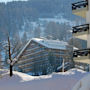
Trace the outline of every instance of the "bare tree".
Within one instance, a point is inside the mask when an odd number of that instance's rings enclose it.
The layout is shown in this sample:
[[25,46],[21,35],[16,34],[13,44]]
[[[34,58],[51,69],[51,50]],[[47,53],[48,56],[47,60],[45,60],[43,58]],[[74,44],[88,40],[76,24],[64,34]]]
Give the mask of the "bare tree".
[[[10,76],[12,76],[13,75],[13,67],[15,63],[17,62],[18,59],[17,59],[17,54],[18,54],[18,52],[20,51],[21,45],[19,41],[16,41],[16,42],[14,41],[14,44],[13,41],[12,42],[10,41],[10,37],[8,36],[8,55],[9,55],[9,61],[11,62],[9,64],[10,64]],[[12,43],[13,43],[13,44]]]
[[12,70],[13,66],[12,62],[13,62],[12,58],[11,57],[11,46],[9,36],[8,37],[8,50],[9,54],[10,66],[10,76],[14,75],[13,74]]
[[[6,55],[7,54],[8,54],[8,58],[7,61],[9,65],[10,75],[10,77],[13,76],[13,67],[17,61],[18,60],[17,57],[18,52],[19,53],[21,46],[20,39],[16,37],[18,36],[11,37],[10,34],[7,34],[7,37],[5,42],[2,42],[2,44],[4,51],[7,51]],[[3,43],[4,43],[4,44],[3,45]]]
[[2,69],[4,67],[2,57],[2,53],[3,49],[2,46],[2,42],[0,40],[0,68]]

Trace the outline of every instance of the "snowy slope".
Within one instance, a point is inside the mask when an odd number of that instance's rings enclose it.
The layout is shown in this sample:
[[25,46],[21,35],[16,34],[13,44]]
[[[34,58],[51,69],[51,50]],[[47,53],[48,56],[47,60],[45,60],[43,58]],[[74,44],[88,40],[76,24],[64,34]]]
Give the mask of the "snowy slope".
[[90,90],[90,74],[88,75],[82,79],[74,86],[73,90]]
[[87,73],[77,69],[73,69],[66,72],[62,73],[54,73],[50,75],[36,77],[27,75],[19,72],[14,71],[14,73],[13,77],[10,78],[7,72],[0,80],[0,90],[21,90],[19,89],[24,90],[72,90],[73,87],[78,81],[79,80],[83,77],[89,73]]
[[73,26],[77,24],[73,21],[68,20],[61,16],[60,18],[39,18],[39,21],[43,23],[45,22],[50,23],[48,22],[53,22],[61,24],[63,23],[70,24],[68,25]]

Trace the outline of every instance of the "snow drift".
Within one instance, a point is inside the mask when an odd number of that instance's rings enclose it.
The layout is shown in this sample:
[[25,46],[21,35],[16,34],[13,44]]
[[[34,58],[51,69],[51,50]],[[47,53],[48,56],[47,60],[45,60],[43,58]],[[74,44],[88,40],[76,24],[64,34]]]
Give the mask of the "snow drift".
[[88,75],[82,79],[74,86],[73,90],[90,90],[90,74]]
[[[5,74],[3,70],[3,74],[1,78],[0,79],[0,90],[21,90],[19,89],[24,90],[72,90],[73,86],[82,78],[88,74],[88,73],[85,72],[81,70],[75,69],[73,69],[66,72],[62,73],[54,73],[50,75],[40,76],[32,76],[18,72],[14,71],[14,74],[10,79],[8,71],[5,71]],[[84,90],[86,90],[85,88]]]

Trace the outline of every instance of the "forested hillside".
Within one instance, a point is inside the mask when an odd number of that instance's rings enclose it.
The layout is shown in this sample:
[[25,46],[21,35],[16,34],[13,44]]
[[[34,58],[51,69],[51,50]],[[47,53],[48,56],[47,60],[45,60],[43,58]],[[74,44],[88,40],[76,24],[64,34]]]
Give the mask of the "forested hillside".
[[[31,24],[30,23],[31,22],[33,21],[36,22],[38,21],[38,18],[53,18],[58,15],[60,16],[60,15],[64,18],[68,20],[72,21],[80,19],[80,17],[75,16],[72,14],[71,5],[72,2],[76,2],[76,0],[52,0],[54,1],[50,0],[32,0],[28,1],[24,1],[20,2],[22,1],[15,1],[6,3],[8,4],[2,3],[0,3],[0,39],[1,37],[4,38],[3,33],[6,33],[4,32],[9,31],[12,35],[16,33],[17,32],[21,32],[26,30],[29,31],[30,29]],[[25,24],[27,26],[23,28],[22,28]],[[31,31],[30,33],[32,34]],[[29,26],[28,24],[29,23]]]

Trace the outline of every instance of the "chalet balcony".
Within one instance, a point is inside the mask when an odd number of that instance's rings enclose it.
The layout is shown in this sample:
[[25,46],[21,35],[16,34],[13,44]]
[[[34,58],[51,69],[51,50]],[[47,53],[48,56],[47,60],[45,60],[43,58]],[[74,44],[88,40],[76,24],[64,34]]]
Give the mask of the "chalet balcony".
[[87,37],[89,33],[89,24],[86,24],[82,25],[73,27],[73,36],[80,39],[87,40]]
[[73,56],[74,57],[74,61],[77,62],[81,63],[90,64],[90,47],[89,49],[85,49],[79,50],[74,51]]
[[76,15],[80,16],[84,18],[86,18],[86,14],[88,7],[88,0],[84,0],[76,3],[72,3],[72,13]]

